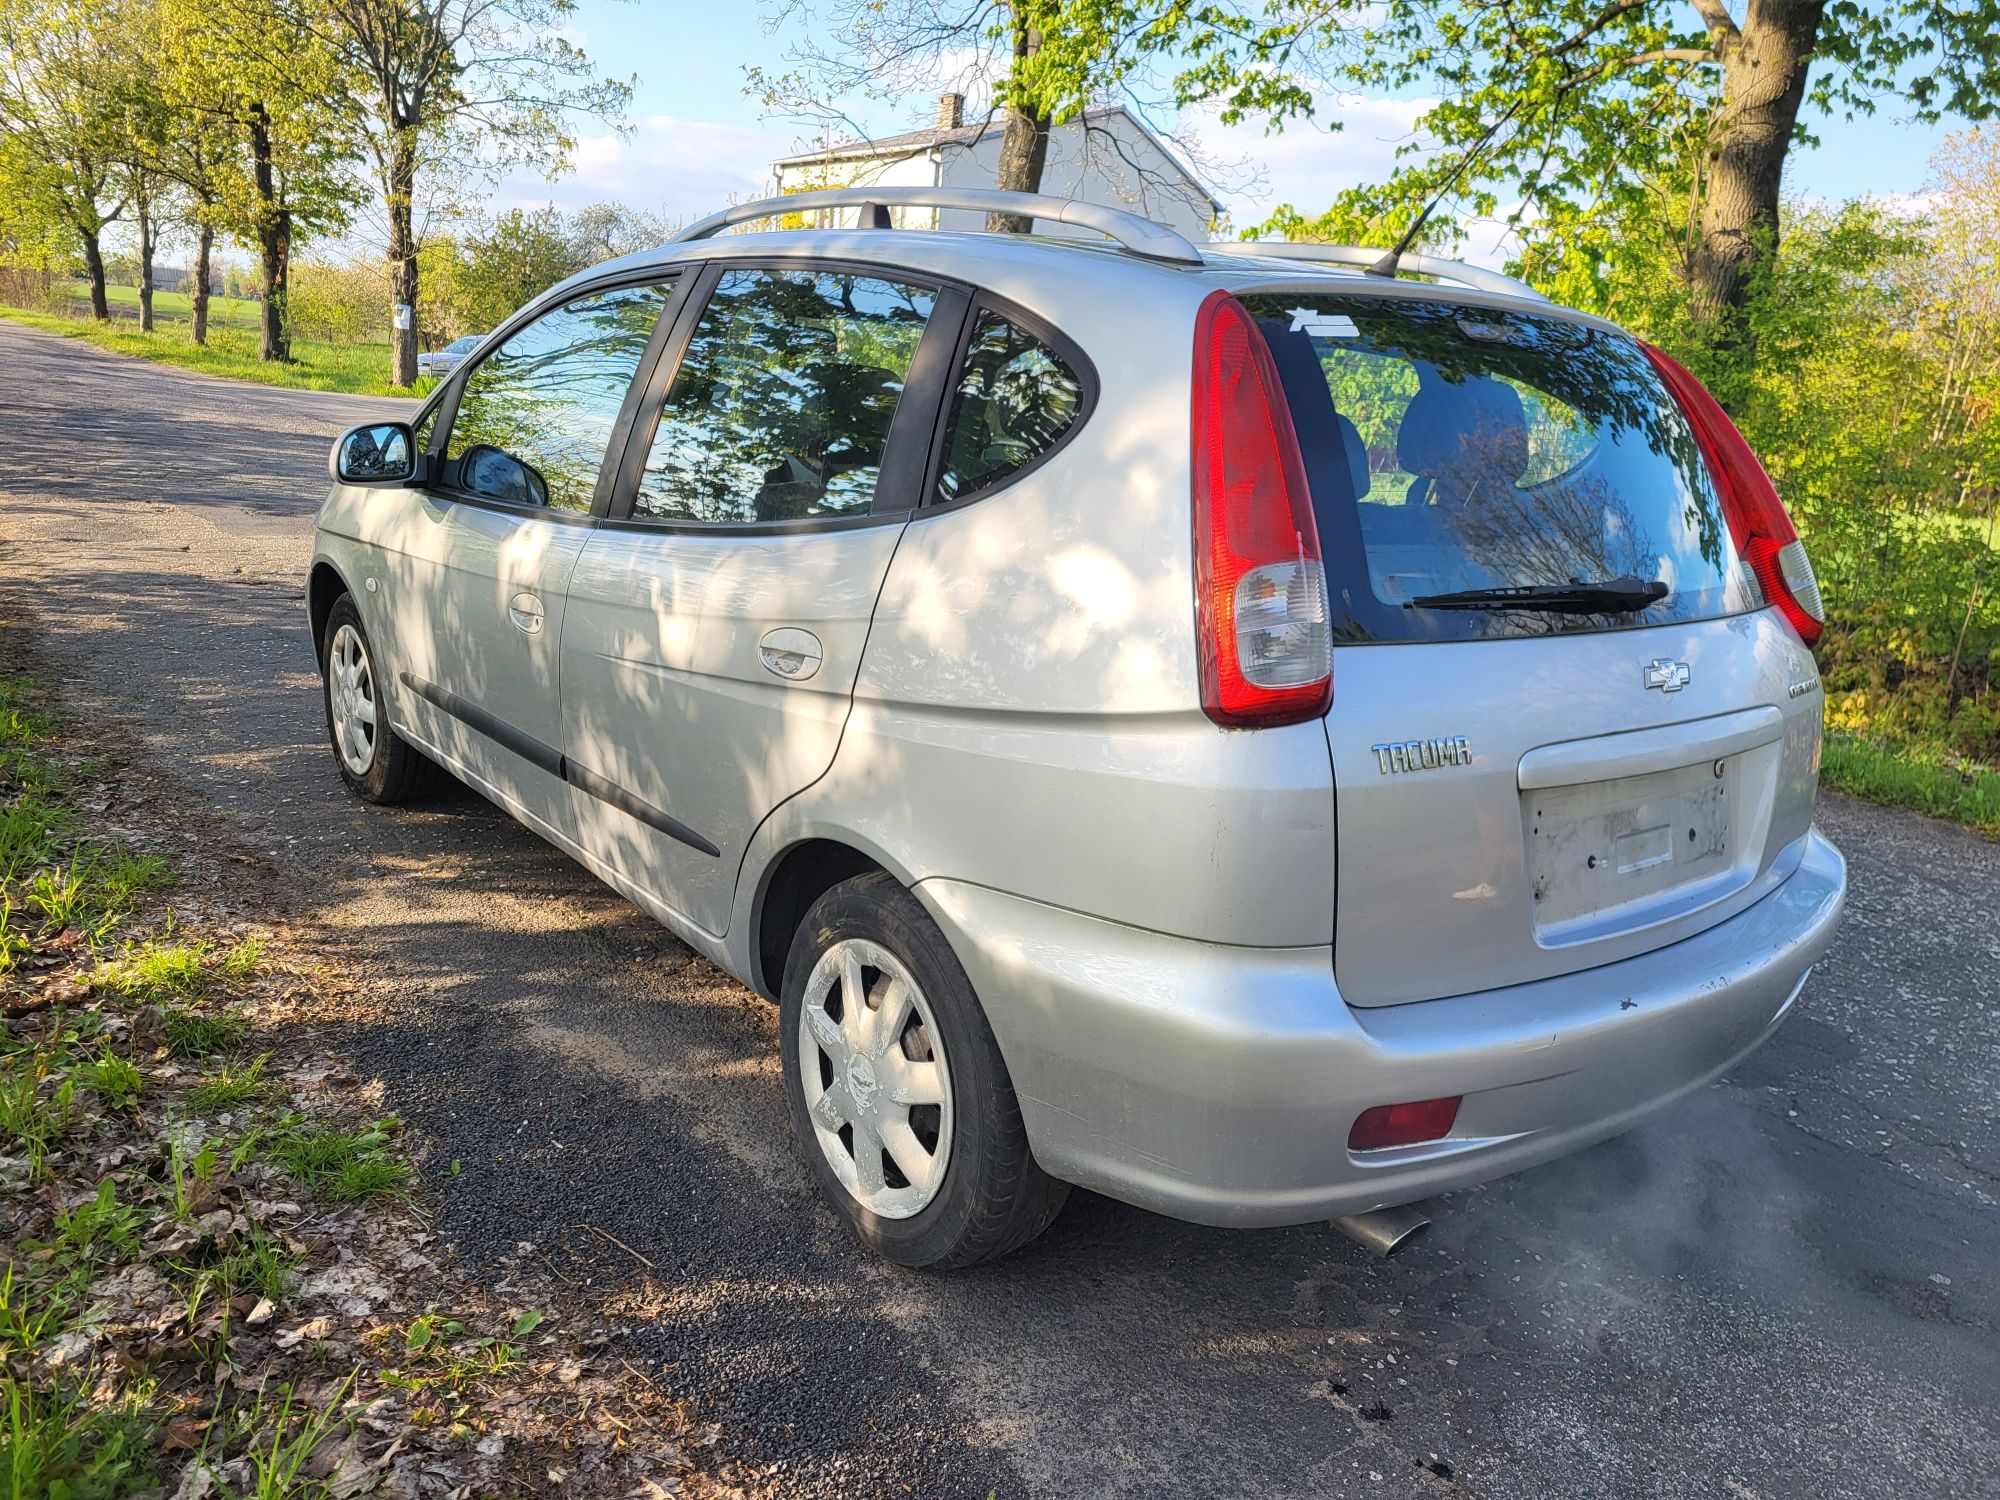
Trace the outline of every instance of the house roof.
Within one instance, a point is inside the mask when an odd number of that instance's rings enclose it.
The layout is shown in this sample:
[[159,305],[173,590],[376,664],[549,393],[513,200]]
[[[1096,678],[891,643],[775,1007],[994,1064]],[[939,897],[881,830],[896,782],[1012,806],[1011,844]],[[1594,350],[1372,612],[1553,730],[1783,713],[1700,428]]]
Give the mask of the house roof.
[[[774,169],[818,163],[914,156],[941,146],[971,147],[989,134],[999,134],[1005,126],[997,111],[980,122],[954,127],[931,127],[886,137],[831,146],[776,159],[771,164]],[[1225,207],[1154,131],[1122,104],[1084,110],[1082,118],[1087,121],[1123,114],[1198,191],[1218,214]]]

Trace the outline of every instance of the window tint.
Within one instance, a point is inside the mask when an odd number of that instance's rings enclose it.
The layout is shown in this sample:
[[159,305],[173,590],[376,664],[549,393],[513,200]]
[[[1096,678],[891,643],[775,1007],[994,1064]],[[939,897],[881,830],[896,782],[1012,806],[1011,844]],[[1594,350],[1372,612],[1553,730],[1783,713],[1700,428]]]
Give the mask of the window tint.
[[869,511],[893,418],[916,348],[936,299],[928,289],[848,273],[747,270],[724,273],[702,315],[658,421],[634,509],[635,516],[707,523],[778,521]]
[[548,313],[518,331],[474,366],[463,390],[448,443],[448,481],[469,492],[504,501],[588,512],[598,474],[621,404],[671,288],[655,285],[617,289],[580,298]]
[[[1502,636],[1597,630],[1733,614],[1752,605],[1711,485],[1688,426],[1636,341],[1558,318],[1399,299],[1313,294],[1245,296],[1272,353],[1299,438],[1328,575],[1337,639],[1350,642]],[[1560,614],[1440,597],[1471,592],[1628,579],[1666,584],[1666,595],[1642,611],[1612,615]]]
[[1044,343],[996,315],[986,312],[977,320],[948,421],[943,469],[939,481],[939,498],[949,501],[1000,481],[1051,449],[1077,421],[1083,406],[1082,383],[1074,371]]

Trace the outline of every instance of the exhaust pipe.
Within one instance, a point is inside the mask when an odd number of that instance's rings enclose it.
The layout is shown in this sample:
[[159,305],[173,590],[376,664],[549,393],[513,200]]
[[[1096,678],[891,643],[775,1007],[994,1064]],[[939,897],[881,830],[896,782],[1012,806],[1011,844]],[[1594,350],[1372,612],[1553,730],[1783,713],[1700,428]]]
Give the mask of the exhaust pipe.
[[1378,1258],[1386,1259],[1396,1254],[1430,1227],[1430,1219],[1405,1204],[1333,1219],[1333,1226],[1362,1245]]

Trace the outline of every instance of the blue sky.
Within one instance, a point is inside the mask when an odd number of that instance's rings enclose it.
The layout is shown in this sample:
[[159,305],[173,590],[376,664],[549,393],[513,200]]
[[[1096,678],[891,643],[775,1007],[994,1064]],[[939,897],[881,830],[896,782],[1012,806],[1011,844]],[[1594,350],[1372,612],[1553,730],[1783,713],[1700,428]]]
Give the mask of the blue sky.
[[[636,75],[630,133],[621,139],[594,122],[583,121],[572,171],[552,184],[530,173],[500,183],[495,206],[579,205],[611,198],[676,215],[695,216],[768,187],[768,161],[808,144],[809,128],[797,121],[767,118],[759,101],[742,90],[746,63],[779,71],[799,25],[772,34],[755,0],[713,0],[708,4],[584,0],[568,30],[608,75]],[[1239,225],[1256,223],[1281,201],[1316,210],[1341,188],[1383,176],[1417,106],[1408,99],[1349,100],[1335,111],[1346,123],[1338,134],[1295,126],[1268,138],[1255,125],[1226,129],[1212,120],[1171,121],[1190,131],[1214,166],[1215,187]],[[1790,190],[1815,198],[1912,194],[1922,186],[1926,160],[1944,128],[1911,126],[1880,115],[1875,120],[1821,122],[1822,146],[1794,153]],[[923,96],[868,118],[874,134],[927,123],[933,101]]]

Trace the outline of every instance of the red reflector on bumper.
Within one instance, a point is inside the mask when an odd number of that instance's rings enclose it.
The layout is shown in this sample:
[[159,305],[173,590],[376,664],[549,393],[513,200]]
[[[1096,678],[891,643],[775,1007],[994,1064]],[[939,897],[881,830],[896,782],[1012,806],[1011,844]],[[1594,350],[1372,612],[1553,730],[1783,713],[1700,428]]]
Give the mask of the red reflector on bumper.
[[1372,1107],[1357,1117],[1351,1129],[1348,1144],[1350,1150],[1360,1151],[1415,1144],[1441,1139],[1451,1132],[1462,1096],[1393,1104]]

